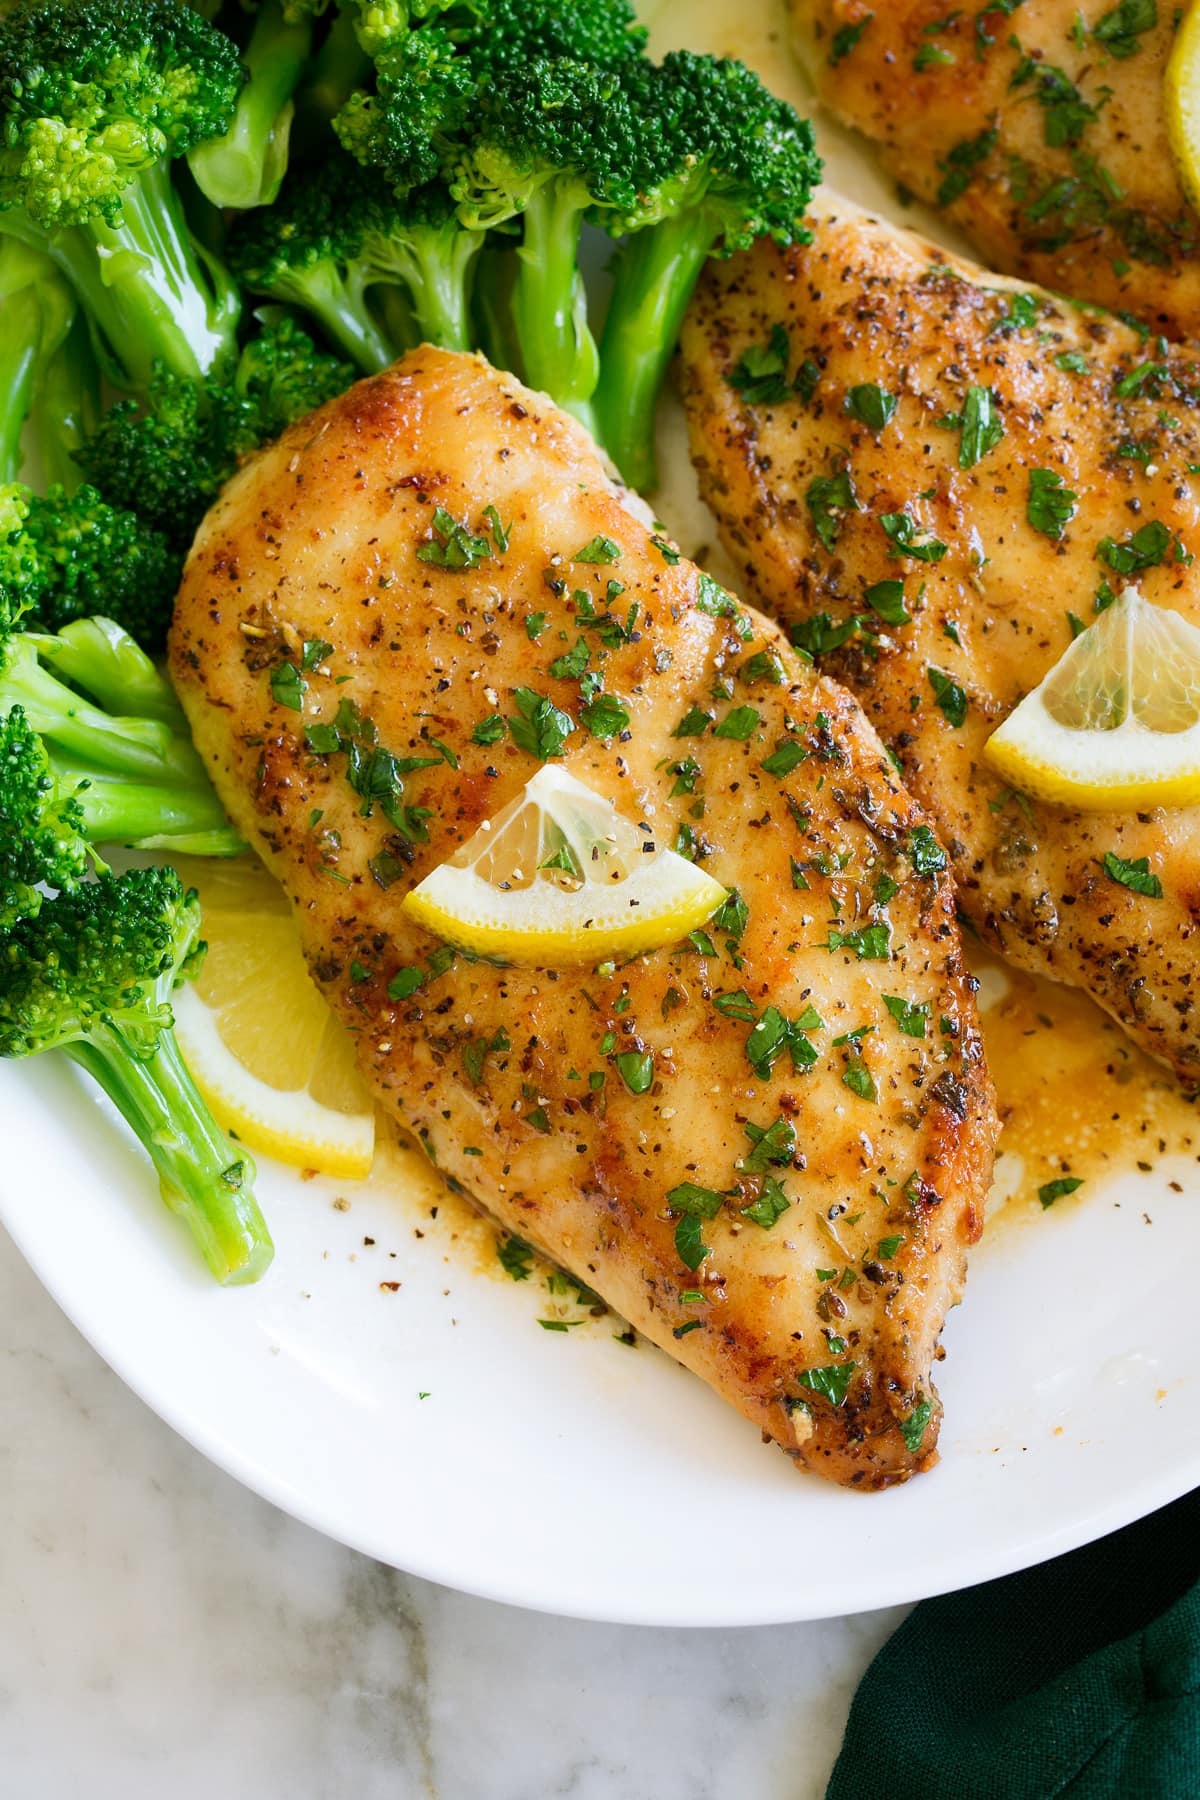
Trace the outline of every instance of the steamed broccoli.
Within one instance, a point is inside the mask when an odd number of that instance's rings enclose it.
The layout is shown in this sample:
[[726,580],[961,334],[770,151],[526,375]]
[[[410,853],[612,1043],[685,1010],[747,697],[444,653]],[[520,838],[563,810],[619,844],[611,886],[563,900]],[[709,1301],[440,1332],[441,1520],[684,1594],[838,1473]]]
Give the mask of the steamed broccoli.
[[588,324],[586,295],[577,259],[584,218],[622,217],[639,203],[633,175],[638,156],[640,120],[623,93],[619,74],[570,60],[538,61],[500,73],[482,89],[467,141],[454,166],[450,183],[462,217],[479,227],[494,226],[519,213],[524,227],[511,299],[512,317],[525,378],[592,425],[590,402],[599,374],[598,352]]
[[401,283],[415,319],[418,336],[454,348],[470,348],[469,289],[473,262],[484,241],[484,233],[459,224],[452,198],[435,182],[398,199],[349,157],[333,155],[321,169],[290,177],[274,207],[239,219],[231,233],[230,262],[249,288],[304,306],[318,319],[327,334],[369,373],[385,366],[407,345],[391,336],[379,314],[372,289]]
[[42,482],[70,493],[78,488],[82,478],[77,456],[88,434],[96,429],[100,413],[100,381],[87,320],[81,310],[76,312],[68,333],[41,367],[24,439],[30,462],[38,469]]
[[604,443],[628,482],[635,487],[652,486],[655,478],[653,427],[655,400],[678,339],[683,316],[704,263],[711,254],[728,255],[767,235],[782,245],[809,241],[802,219],[820,168],[809,123],[772,95],[743,63],[682,52],[668,53],[660,67],[644,64],[631,79],[644,124],[635,182],[641,198],[638,213],[622,221],[632,234],[615,259],[613,292],[601,344],[601,375],[596,407]]
[[61,782],[52,772],[45,750],[20,706],[14,706],[0,721],[0,931],[6,931],[20,917],[37,913],[43,899],[36,884],[47,883],[56,888],[70,888],[84,878],[88,864],[84,819],[71,782]]
[[256,1280],[268,1267],[274,1250],[252,1190],[255,1165],[244,1150],[235,1149],[211,1116],[184,1063],[173,1033],[172,991],[195,972],[202,949],[198,900],[172,869],[160,867],[109,873],[64,889],[0,936],[0,1055],[15,1059],[59,1049],[98,1083],[134,1131],[155,1164],[165,1202],[184,1219],[220,1282],[239,1283]]
[[241,847],[212,788],[171,689],[144,652],[109,619],[76,620],[57,635],[9,629],[0,641],[0,717],[7,718],[19,707],[23,723],[38,737],[51,774],[78,803],[90,840],[205,855],[234,855]]
[[244,209],[271,204],[276,196],[287,167],[296,88],[307,69],[313,43],[314,17],[325,10],[326,0],[260,0],[254,9],[253,25],[241,52],[248,78],[227,131],[207,140],[188,152],[189,167],[201,190],[215,206]]
[[134,513],[109,507],[94,489],[83,485],[72,497],[56,486],[40,496],[17,483],[0,492],[0,580],[33,620],[53,632],[72,620],[100,613],[112,619],[147,646],[159,649],[165,638],[181,570],[180,560],[160,533],[143,523]]
[[0,238],[0,407],[0,482],[15,481],[22,463],[21,435],[48,366],[68,334],[76,311],[75,297],[48,257],[16,240]]
[[232,349],[240,302],[220,264],[191,240],[170,175],[170,161],[227,130],[244,80],[236,46],[180,0],[23,0],[0,20],[0,229],[50,255],[75,288],[105,349],[108,374],[122,386],[145,387],[157,360],[179,374],[196,376],[210,369]]
[[136,511],[141,522],[161,532],[174,552],[184,552],[215,495],[236,468],[240,458],[349,386],[356,371],[344,362],[316,350],[311,338],[287,315],[269,313],[261,331],[242,351],[232,378],[210,377],[201,383],[182,378],[161,366],[154,373],[147,402],[118,401],[77,455],[91,483],[112,506]]

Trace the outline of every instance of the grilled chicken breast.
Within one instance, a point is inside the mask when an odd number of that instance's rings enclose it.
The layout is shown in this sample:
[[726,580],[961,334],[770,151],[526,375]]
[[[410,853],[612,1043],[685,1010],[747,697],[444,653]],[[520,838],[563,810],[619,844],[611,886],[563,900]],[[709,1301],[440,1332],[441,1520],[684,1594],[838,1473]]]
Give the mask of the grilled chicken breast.
[[[290,894],[315,980],[354,1034],[368,1083],[441,1168],[510,1230],[536,1241],[811,1470],[867,1489],[903,1479],[931,1461],[940,1417],[930,1372],[944,1315],[962,1289],[966,1248],[979,1233],[996,1123],[943,853],[850,694],[804,667],[776,628],[742,609],[627,508],[578,425],[477,358],[421,349],[301,423],[239,472],[202,527],[183,581],[171,642],[171,669],[198,743],[231,814]],[[404,894],[502,808],[552,755],[660,842],[687,847],[736,897],[693,940],[622,963],[505,968],[452,953],[408,919]],[[588,711],[598,691],[613,697],[628,724]],[[636,1051],[628,1083],[615,1058]]]
[[897,182],[962,229],[989,265],[1115,310],[1129,310],[1171,335],[1200,332],[1200,223],[1181,190],[1164,126],[1162,83],[1180,10],[1172,5],[1118,6],[1107,0],[1020,0],[1020,4],[954,11],[938,0],[791,0],[798,41],[818,94],[833,113],[875,142],[884,165]]
[[[1200,545],[1200,364],[1192,351],[1148,344],[1128,325],[989,278],[930,245],[847,209],[824,209],[810,245],[784,254],[769,246],[709,269],[685,328],[683,366],[691,442],[703,489],[750,592],[853,689],[935,820],[954,861],[960,906],[977,930],[1017,963],[1088,990],[1138,1041],[1194,1086],[1200,1079],[1200,809],[1081,815],[1011,793],[983,760],[984,741],[1127,580],[1200,626],[1200,590],[1192,560]],[[1145,856],[1163,894],[1139,893],[1128,866]]]

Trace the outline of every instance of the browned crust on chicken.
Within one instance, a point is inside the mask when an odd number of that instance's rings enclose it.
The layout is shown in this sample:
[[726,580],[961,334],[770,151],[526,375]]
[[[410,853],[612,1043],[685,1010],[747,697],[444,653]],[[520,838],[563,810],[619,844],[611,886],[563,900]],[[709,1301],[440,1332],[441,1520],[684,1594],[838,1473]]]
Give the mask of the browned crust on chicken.
[[[684,377],[694,459],[725,540],[755,597],[785,624],[865,615],[870,623],[823,664],[852,687],[930,812],[953,856],[961,907],[974,926],[1016,963],[1088,990],[1145,1048],[1172,1065],[1189,1086],[1199,1082],[1200,810],[1080,814],[1015,796],[983,759],[985,739],[1068,647],[1075,621],[1090,622],[1105,593],[1124,585],[1102,550],[1153,524],[1167,548],[1136,576],[1146,596],[1200,624],[1200,592],[1192,559],[1200,547],[1200,365],[1192,351],[1147,345],[1130,327],[1037,293],[1019,297],[941,250],[854,212],[824,210],[811,245],[783,254],[769,245],[709,270],[684,332]],[[728,379],[749,347],[766,344],[775,326],[788,334],[790,381],[807,361],[816,380],[811,398],[750,405]],[[964,469],[960,416],[972,386],[990,389],[1005,436]],[[1057,477],[1075,504],[1059,539],[1030,523],[1031,469]],[[809,500],[813,482],[848,469],[855,502],[827,524],[828,548],[818,537]],[[876,434],[847,410],[850,387],[873,383],[898,400],[894,417]],[[910,625],[873,621],[864,597],[874,582],[902,578]],[[1103,866],[1108,851],[1129,863],[1146,856],[1164,891],[1154,900],[1114,881]],[[916,542],[946,546],[938,562],[897,553],[879,519],[907,512]],[[961,686],[968,710],[959,726],[939,707],[930,669]]]
[[[288,890],[316,981],[356,1036],[362,1069],[374,1091],[438,1164],[511,1231],[536,1241],[808,1468],[867,1489],[904,1479],[933,1460],[940,1414],[930,1376],[943,1317],[962,1289],[966,1248],[979,1234],[996,1122],[947,874],[914,869],[912,831],[926,823],[850,695],[804,669],[774,626],[735,607],[626,509],[578,426],[480,360],[424,349],[349,391],[243,469],[203,525],[185,575],[171,640],[171,669],[199,745],[233,817]],[[565,764],[661,840],[686,842],[748,905],[748,921],[625,964],[503,969],[463,958],[432,975],[438,944],[401,910],[404,893],[512,798],[541,765],[507,727],[493,742],[474,741],[481,720],[520,717],[515,691],[527,687],[571,714]],[[403,806],[428,810],[409,839],[351,788],[344,754],[313,754],[303,733],[352,701],[395,757],[430,759],[404,775]],[[713,1003],[742,990],[753,1017],[773,1004],[792,1020],[816,1006],[813,1068],[781,1056],[760,1076],[745,1055],[751,1025]],[[469,569],[422,562],[437,504],[481,534],[492,506],[510,534]],[[583,728],[581,683],[549,665],[582,640],[593,672],[629,712],[629,728],[608,741]],[[681,1260],[669,1191],[688,1181],[726,1195],[694,1271]],[[272,673],[316,639],[326,643],[295,710],[273,697]],[[874,924],[887,928],[887,960],[873,960],[828,939]],[[625,1050],[654,1054],[653,1087],[630,1092],[613,1058]],[[778,1163],[755,1166],[751,1133],[775,1125],[796,1135]],[[909,998],[924,1018],[924,1037],[904,1034],[880,1000],[884,992]],[[745,1214],[777,1179],[790,1205],[768,1230]],[[784,776],[761,767],[781,740],[801,745],[805,759]],[[715,733],[739,706],[759,715],[748,738]],[[595,537],[612,539],[619,561],[578,560]],[[701,736],[672,735],[693,706],[710,716]],[[396,1000],[398,970],[417,967],[425,984]],[[851,1068],[868,1071],[873,1100],[842,1079]]]

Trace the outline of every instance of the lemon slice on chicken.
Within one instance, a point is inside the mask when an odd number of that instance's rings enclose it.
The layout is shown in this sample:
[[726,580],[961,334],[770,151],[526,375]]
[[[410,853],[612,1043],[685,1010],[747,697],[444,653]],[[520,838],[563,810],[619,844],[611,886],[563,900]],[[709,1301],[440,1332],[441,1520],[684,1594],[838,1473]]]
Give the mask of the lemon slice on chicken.
[[516,961],[590,960],[614,952],[637,953],[672,944],[707,921],[728,895],[724,888],[695,865],[658,842],[647,825],[634,825],[609,802],[555,764],[546,764],[495,818],[486,822],[453,857],[433,870],[404,900],[405,911],[432,932],[463,949]]
[[1200,5],[1192,4],[1188,8],[1176,33],[1163,84],[1163,106],[1169,141],[1183,189],[1193,209],[1200,210]]
[[986,744],[986,757],[1014,787],[1046,801],[1087,810],[1138,810],[1200,803],[1200,631],[1174,611],[1150,605],[1130,586],[1071,645],[1040,684],[1018,706]]
[[200,892],[207,953],[196,978],[173,995],[177,1038],[193,1077],[218,1122],[250,1147],[291,1164],[343,1179],[363,1178],[371,1171],[376,1123],[371,1099],[357,1072],[353,1043],[310,978],[289,905],[280,886],[255,858],[223,863],[177,858],[182,876]]

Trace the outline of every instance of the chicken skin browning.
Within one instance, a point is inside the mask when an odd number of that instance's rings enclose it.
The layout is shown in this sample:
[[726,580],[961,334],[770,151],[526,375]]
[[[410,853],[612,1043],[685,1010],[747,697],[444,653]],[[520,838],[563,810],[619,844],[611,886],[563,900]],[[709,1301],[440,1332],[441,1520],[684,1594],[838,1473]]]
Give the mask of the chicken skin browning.
[[[1189,1086],[1199,1083],[1200,809],[1078,814],[1011,792],[983,759],[985,740],[1126,581],[1200,626],[1200,595],[1192,558],[1200,546],[1200,365],[1194,353],[1146,342],[1128,326],[1038,293],[988,285],[978,269],[855,212],[824,210],[810,245],[783,255],[768,247],[710,269],[684,332],[684,375],[693,453],[726,542],[755,596],[855,692],[936,822],[953,859],[961,909],[980,932],[1016,963],[1086,989],[1147,1049],[1172,1065]],[[1127,866],[1145,856],[1162,895],[1136,892]],[[761,354],[780,374],[752,379]]]
[[[941,1412],[929,1377],[945,1312],[961,1293],[967,1248],[980,1231],[996,1121],[943,853],[850,694],[804,667],[777,628],[741,608],[627,509],[578,425],[479,359],[423,349],[336,400],[243,468],[203,524],[183,581],[171,642],[171,669],[198,743],[233,818],[286,887],[316,982],[355,1035],[366,1080],[445,1173],[512,1231],[539,1244],[812,1471],[869,1489],[903,1480],[932,1461]],[[404,894],[510,801],[553,754],[660,843],[681,844],[735,895],[692,940],[630,961],[504,968],[452,953],[401,910]]]
[[1180,10],[1170,5],[1119,7],[1106,0],[1022,0],[1015,6],[949,11],[940,0],[892,0],[872,8],[866,0],[791,0],[800,49],[821,99],[838,118],[868,136],[896,181],[964,231],[988,265],[1107,307],[1133,312],[1170,336],[1200,332],[1200,222],[1185,200],[1167,138],[1161,89]]

